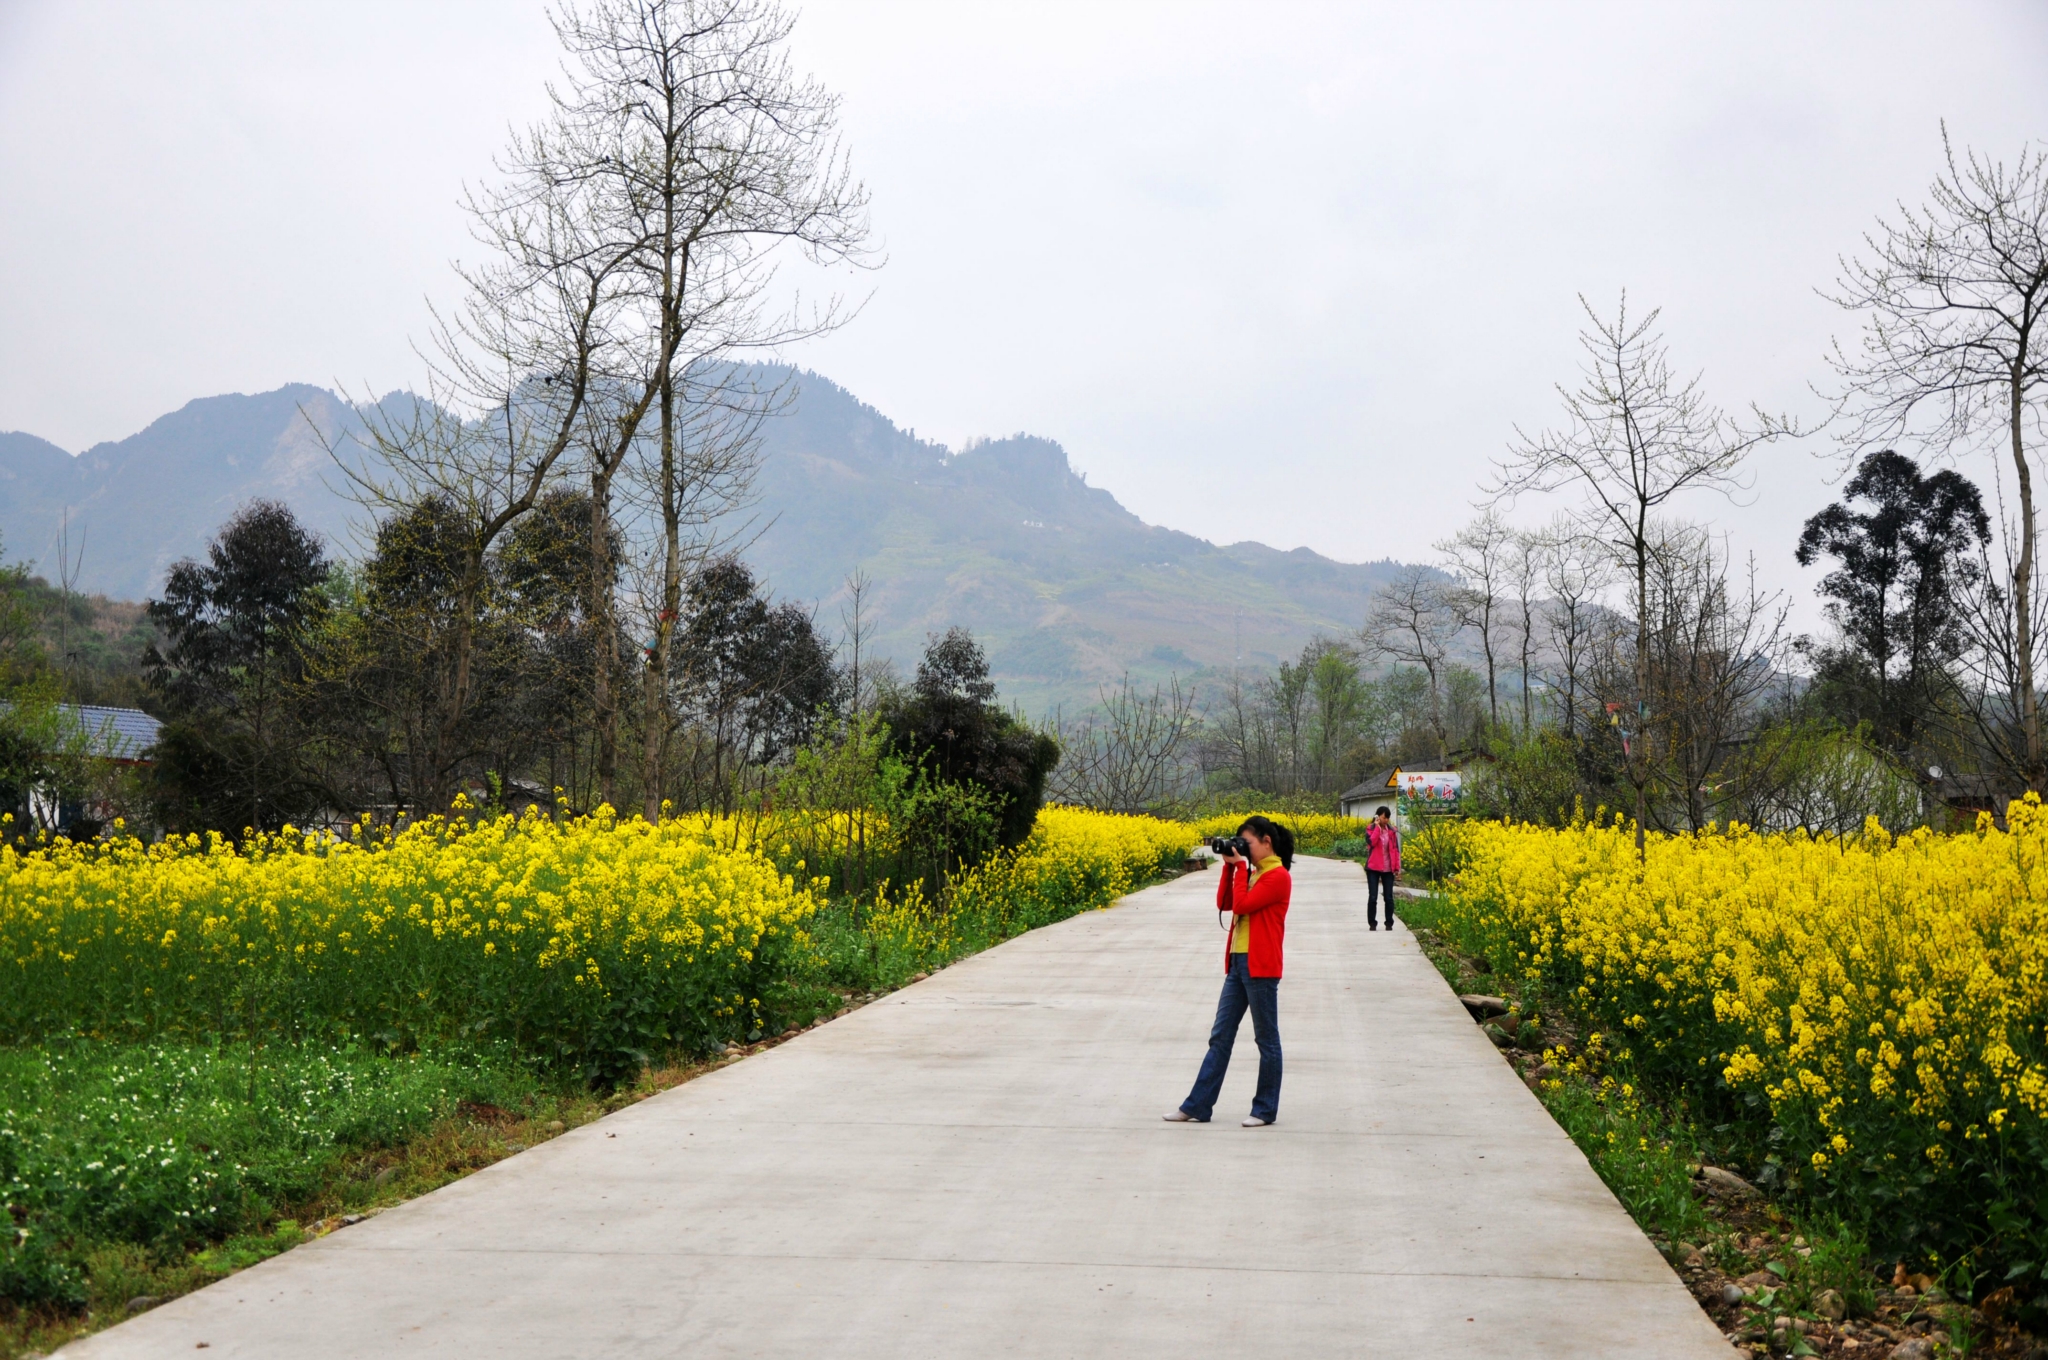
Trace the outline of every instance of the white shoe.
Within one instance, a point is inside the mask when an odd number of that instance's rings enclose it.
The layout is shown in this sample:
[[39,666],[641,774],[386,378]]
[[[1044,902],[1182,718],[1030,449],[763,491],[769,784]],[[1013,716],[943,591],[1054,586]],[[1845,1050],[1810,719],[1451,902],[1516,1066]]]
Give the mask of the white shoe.
[[1163,1119],[1168,1122],[1197,1122],[1194,1117],[1184,1111],[1177,1109],[1164,1115]]
[[1242,1121],[1242,1127],[1248,1128],[1263,1127],[1269,1126],[1271,1122],[1254,1116],[1248,1117]]

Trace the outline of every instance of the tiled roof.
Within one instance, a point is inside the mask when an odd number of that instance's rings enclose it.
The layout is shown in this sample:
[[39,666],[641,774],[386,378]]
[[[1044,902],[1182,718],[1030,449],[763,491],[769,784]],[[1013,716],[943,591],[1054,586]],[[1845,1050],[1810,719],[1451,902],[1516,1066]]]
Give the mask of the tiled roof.
[[1400,766],[1392,767],[1340,794],[1340,801],[1368,798],[1374,796],[1385,796],[1395,790],[1394,777],[1399,771]]
[[146,759],[145,753],[155,744],[162,726],[158,720],[139,709],[69,704],[60,706],[64,715],[76,721],[87,734],[94,738],[97,753],[119,760],[136,761]]

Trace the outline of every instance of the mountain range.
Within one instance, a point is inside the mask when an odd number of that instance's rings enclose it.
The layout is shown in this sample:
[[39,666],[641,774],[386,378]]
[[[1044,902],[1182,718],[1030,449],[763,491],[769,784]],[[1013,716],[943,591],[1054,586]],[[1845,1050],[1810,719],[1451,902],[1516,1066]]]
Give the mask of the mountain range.
[[[857,567],[872,578],[870,654],[912,668],[930,632],[963,623],[985,644],[1004,696],[1032,712],[1092,705],[1099,686],[1127,672],[1145,683],[1232,666],[1269,667],[1317,635],[1355,631],[1373,589],[1399,569],[1394,561],[1353,564],[1249,542],[1221,545],[1143,521],[1073,470],[1061,445],[1026,433],[955,449],[919,439],[829,380],[808,372],[766,369],[762,381],[789,380],[796,395],[784,413],[766,421],[747,558],[778,595],[816,602],[826,632],[838,632],[846,578]],[[297,383],[269,393],[198,398],[132,436],[72,454],[29,433],[0,433],[0,552],[54,581],[65,541],[76,564],[75,588],[136,600],[158,589],[171,562],[202,553],[209,536],[240,505],[258,496],[283,501],[345,556],[361,541],[362,510],[342,495],[327,447],[358,426],[350,405],[326,389]]]

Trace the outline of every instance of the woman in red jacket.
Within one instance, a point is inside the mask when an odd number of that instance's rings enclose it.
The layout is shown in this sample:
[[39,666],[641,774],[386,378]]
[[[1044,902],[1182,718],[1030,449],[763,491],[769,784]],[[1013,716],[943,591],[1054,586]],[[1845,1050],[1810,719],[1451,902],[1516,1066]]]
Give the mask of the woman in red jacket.
[[1240,1023],[1249,1008],[1260,1058],[1255,1097],[1243,1127],[1264,1127],[1275,1122],[1282,1071],[1282,1053],[1277,1020],[1277,988],[1281,976],[1284,927],[1290,896],[1294,838],[1290,830],[1262,816],[1249,817],[1237,831],[1250,848],[1248,857],[1226,856],[1218,892],[1218,911],[1232,914],[1225,959],[1225,979],[1205,1057],[1188,1098],[1164,1119],[1175,1122],[1209,1122],[1220,1093]]

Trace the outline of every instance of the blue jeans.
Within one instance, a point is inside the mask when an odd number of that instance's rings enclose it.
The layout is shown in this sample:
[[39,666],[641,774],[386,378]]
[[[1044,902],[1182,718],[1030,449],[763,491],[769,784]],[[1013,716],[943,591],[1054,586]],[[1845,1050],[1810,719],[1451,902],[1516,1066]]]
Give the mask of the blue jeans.
[[1271,1123],[1277,1118],[1277,1104],[1282,1074],[1282,1054],[1277,1017],[1277,978],[1250,977],[1246,954],[1233,954],[1219,1001],[1207,1051],[1192,1090],[1179,1108],[1196,1120],[1209,1121],[1221,1091],[1239,1026],[1247,1009],[1251,1012],[1260,1062],[1251,1115]]

